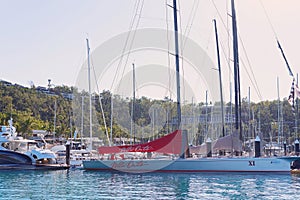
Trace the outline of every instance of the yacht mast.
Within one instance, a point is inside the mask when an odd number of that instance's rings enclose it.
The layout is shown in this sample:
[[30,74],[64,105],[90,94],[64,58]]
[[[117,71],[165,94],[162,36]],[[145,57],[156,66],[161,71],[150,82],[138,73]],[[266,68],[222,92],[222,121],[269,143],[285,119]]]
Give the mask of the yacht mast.
[[134,115],[135,111],[135,65],[134,63],[132,64],[133,68],[133,96],[132,109],[132,113],[131,111],[132,117],[131,115],[132,120],[132,124],[133,140],[133,144],[137,143],[136,142],[135,126],[135,120],[134,122],[135,118],[134,119],[135,113]]
[[219,50],[218,35],[216,21],[214,18],[213,23],[214,21],[215,33],[216,41],[217,55],[218,65],[219,79],[220,89],[221,105],[222,122],[222,137],[226,136],[225,135],[225,130],[224,115],[223,98],[222,81],[221,70],[221,66]]
[[179,62],[179,51],[178,34],[178,30],[177,13],[177,9],[176,0],[173,0],[173,7],[174,21],[174,25],[175,43],[175,52],[176,70],[176,74],[177,92],[177,128],[179,131],[181,124],[181,116],[180,93],[180,85]]
[[206,89],[205,98],[206,96],[205,111],[205,134],[207,137],[208,133],[208,92]]
[[81,96],[82,99],[80,100],[82,100],[81,105],[81,110],[82,108],[81,113],[81,135],[80,133],[81,137],[81,142],[83,145],[83,136],[84,122],[84,96]]
[[[298,96],[296,96],[295,103],[296,104],[295,107],[296,107],[295,110],[295,138],[298,139],[299,139],[298,130],[298,109],[299,111],[298,105],[299,103]],[[298,74],[297,72],[296,79],[296,84],[298,87]]]
[[278,144],[280,145],[281,130],[280,117],[280,102],[281,104],[280,100],[279,87],[279,77],[277,77],[277,86],[278,102],[278,106],[277,113],[278,121],[277,119],[278,123],[277,121],[278,131]]
[[240,83],[239,64],[238,43],[237,31],[236,20],[236,15],[235,11],[234,0],[231,0],[232,14],[232,21],[233,41],[233,45],[234,65],[234,72],[235,100],[235,116],[236,120],[235,125],[236,130],[239,130],[240,136],[239,136],[242,141],[243,137],[242,132],[241,109],[241,102],[240,87]]
[[55,142],[56,140],[56,121],[57,115],[56,117],[57,113],[56,115],[57,111],[57,100],[55,97],[54,108],[54,121],[53,136]]
[[111,93],[111,112],[110,121],[111,119],[110,124],[110,143],[112,146],[113,142],[112,136],[113,132],[113,93]]
[[89,149],[92,150],[92,102],[91,85],[90,68],[90,51],[89,42],[88,38],[86,39],[87,45],[87,51],[88,67],[88,81],[89,97],[89,107],[90,113],[89,111],[90,125],[90,140]]

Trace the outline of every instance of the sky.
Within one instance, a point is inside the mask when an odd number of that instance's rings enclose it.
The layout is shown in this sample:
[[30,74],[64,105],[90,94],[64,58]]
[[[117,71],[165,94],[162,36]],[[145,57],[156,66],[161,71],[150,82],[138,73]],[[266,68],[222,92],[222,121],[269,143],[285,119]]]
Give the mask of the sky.
[[[129,30],[130,25],[135,15],[135,9],[138,1],[142,6],[141,14],[136,18],[134,29],[148,28],[173,29],[172,10],[165,3],[172,4],[171,0],[146,0],[142,1],[132,0],[44,0],[0,0],[0,22],[1,26],[0,49],[0,79],[27,86],[33,83],[36,86],[47,86],[49,78],[54,86],[74,86],[81,72],[81,68],[86,59],[86,38],[89,37],[91,52],[104,43],[114,37]],[[300,30],[299,26],[300,18],[300,0],[235,0],[238,27],[241,69],[241,97],[247,97],[249,88],[251,101],[274,100],[278,98],[277,81],[279,79],[279,95],[281,99],[288,97],[293,79],[289,74],[285,63],[276,42],[276,37],[279,39],[294,75],[300,72],[299,48],[300,44]],[[212,20],[216,18],[218,27],[221,59],[224,94],[224,99],[229,102],[230,94],[230,83],[232,79],[232,53],[230,5],[228,0],[186,0],[179,2],[179,23],[180,31],[197,43],[207,54],[217,67],[215,38]],[[145,65],[142,60],[152,60],[144,55],[136,54],[128,58],[130,64],[137,60],[137,67]],[[203,101],[207,89],[202,84],[192,83],[192,87],[197,87],[198,99]],[[146,93],[156,93],[156,88],[146,87]],[[189,79],[188,65],[185,70],[185,78]],[[100,89],[109,89],[108,86],[101,85]],[[253,86],[253,82],[257,82],[257,89]],[[111,72],[108,76],[113,77],[115,72]],[[163,59],[156,55],[155,60]]]

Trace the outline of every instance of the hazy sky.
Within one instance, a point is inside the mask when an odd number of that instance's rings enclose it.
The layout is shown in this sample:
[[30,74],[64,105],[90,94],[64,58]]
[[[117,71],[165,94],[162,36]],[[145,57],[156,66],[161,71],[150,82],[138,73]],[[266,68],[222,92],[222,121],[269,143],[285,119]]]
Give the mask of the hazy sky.
[[[37,86],[47,86],[47,80],[51,78],[53,85],[74,85],[82,64],[86,58],[86,37],[89,36],[91,51],[115,35],[128,31],[134,12],[135,6],[137,1],[133,0],[47,0],[43,1],[37,0],[0,0],[0,22],[1,26],[0,49],[0,79],[28,86],[31,81]],[[292,79],[289,75],[285,63],[277,46],[275,33],[280,41],[294,74],[299,73],[300,65],[299,49],[300,43],[300,11],[300,0],[236,0],[236,6],[238,30],[241,41],[239,42],[241,59],[241,71],[242,97],[247,97],[249,86],[251,90],[251,97],[253,101],[277,99],[277,90],[276,81],[278,76],[280,81],[280,97],[285,99],[289,94]],[[225,0],[187,0],[179,2],[180,18],[180,29],[197,42],[199,46],[206,50],[212,61],[216,63],[215,43],[212,19],[217,19],[220,41],[222,48],[221,56],[222,61],[225,99],[229,100],[229,88],[230,72],[226,59],[232,59],[231,50],[231,28],[230,17],[226,12],[230,12],[229,1]],[[166,29],[166,0],[145,0],[137,28],[161,28]],[[246,72],[252,74],[251,67],[253,71],[252,81],[256,80],[262,99],[258,95],[250,81]],[[261,3],[262,1],[273,27],[269,23]],[[199,91],[203,97],[206,89],[200,86]],[[172,10],[168,8],[168,21],[171,20]],[[168,28],[173,29],[173,23],[169,21]],[[172,4],[172,1],[168,0],[168,4]],[[249,68],[248,59],[251,66]]]

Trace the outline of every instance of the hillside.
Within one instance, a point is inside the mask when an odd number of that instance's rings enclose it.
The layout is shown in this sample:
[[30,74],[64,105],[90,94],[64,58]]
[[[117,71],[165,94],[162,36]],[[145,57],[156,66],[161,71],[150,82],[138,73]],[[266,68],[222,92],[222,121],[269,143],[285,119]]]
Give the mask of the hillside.
[[[34,87],[29,88],[3,81],[0,81],[0,124],[4,125],[8,125],[8,120],[12,117],[13,121],[18,133],[27,138],[32,132],[32,130],[46,130],[50,132],[55,131],[57,135],[67,137],[73,136],[76,128],[80,135],[89,132],[88,96],[86,92],[78,93],[74,87],[58,86],[52,88]],[[145,97],[136,99],[133,120],[136,125],[133,134],[140,140],[150,138],[154,138],[172,131],[176,124],[176,103],[166,97],[164,100],[152,100]],[[249,107],[246,97],[242,103],[242,114],[243,130],[245,138],[250,138],[260,130],[263,134],[264,139],[268,141],[272,138],[273,142],[278,140],[278,101],[264,101],[257,103],[251,103],[249,112]],[[193,139],[191,141],[195,144],[202,143],[208,132],[221,132],[217,125],[221,121],[212,117],[214,108],[220,103],[206,107],[204,102],[197,105],[186,104],[182,106],[183,113],[182,122],[185,128],[192,132]],[[104,91],[100,94],[103,107],[104,117],[103,118],[98,94],[93,94],[93,103],[94,107],[93,114],[93,135],[105,139],[110,132],[111,100],[111,93],[108,91]],[[131,128],[130,116],[126,115],[126,112],[131,112],[132,106],[132,99],[123,99],[116,95],[114,98],[114,106],[113,137],[129,137]],[[282,129],[280,132],[281,137],[280,140],[285,140],[291,143],[295,137],[295,115],[286,99],[280,103],[281,112],[280,122]],[[229,102],[226,105],[226,132],[227,134],[232,130],[234,118],[231,114],[231,108]],[[298,133],[296,137],[299,137],[299,131],[300,118],[298,112]],[[159,105],[161,110],[155,111],[155,105]],[[107,134],[104,124],[104,118],[107,125]],[[159,123],[162,127],[157,129]],[[150,113],[155,113],[155,116]]]

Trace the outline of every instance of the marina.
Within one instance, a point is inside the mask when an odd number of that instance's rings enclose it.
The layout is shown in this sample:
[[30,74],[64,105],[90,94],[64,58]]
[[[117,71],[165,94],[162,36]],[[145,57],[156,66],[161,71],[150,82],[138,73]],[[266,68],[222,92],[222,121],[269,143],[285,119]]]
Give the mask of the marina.
[[[290,4],[275,4],[262,0],[192,1],[168,0],[159,2],[141,0],[112,2],[92,1],[82,3],[63,0],[58,7],[57,2],[47,1],[43,4],[29,1],[27,5],[5,2],[0,16],[12,16],[4,24],[3,45],[6,49],[0,49],[2,70],[0,82],[0,199],[187,199],[300,199],[300,122],[300,92],[297,69],[297,45],[291,45],[289,39],[295,44],[298,37],[294,28],[283,26],[278,30],[272,25],[288,24],[294,10],[300,3],[295,1]],[[71,78],[73,83],[69,86],[64,84]],[[75,62],[79,70],[74,76]],[[15,75],[5,74],[12,70]],[[279,34],[288,30],[285,36]],[[44,80],[35,85],[36,80]],[[265,19],[266,25],[260,24]]]

